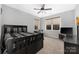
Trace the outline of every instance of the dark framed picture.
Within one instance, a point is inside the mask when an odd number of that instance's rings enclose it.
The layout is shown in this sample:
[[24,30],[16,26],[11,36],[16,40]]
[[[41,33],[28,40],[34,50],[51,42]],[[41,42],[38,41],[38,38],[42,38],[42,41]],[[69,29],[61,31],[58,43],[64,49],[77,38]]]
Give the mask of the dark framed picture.
[[59,28],[60,25],[58,24],[54,24],[53,26],[53,30],[59,30],[60,26]]
[[46,25],[46,30],[51,30],[51,25]]
[[37,24],[36,26],[35,24],[35,30],[39,29],[38,28]]

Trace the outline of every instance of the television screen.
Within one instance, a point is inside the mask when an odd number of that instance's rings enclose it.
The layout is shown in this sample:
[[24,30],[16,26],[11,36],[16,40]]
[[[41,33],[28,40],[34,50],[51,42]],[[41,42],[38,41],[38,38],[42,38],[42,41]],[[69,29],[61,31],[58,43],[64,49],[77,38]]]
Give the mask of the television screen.
[[66,27],[68,28],[61,28],[61,33],[66,34],[72,34],[73,32],[73,28],[69,27],[70,28]]

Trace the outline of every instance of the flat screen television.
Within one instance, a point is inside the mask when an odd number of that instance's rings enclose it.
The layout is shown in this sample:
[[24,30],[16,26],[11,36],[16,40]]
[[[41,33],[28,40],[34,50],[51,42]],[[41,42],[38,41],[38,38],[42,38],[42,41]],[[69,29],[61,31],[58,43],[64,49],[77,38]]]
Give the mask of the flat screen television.
[[60,32],[64,34],[73,34],[73,28],[71,27],[62,27]]

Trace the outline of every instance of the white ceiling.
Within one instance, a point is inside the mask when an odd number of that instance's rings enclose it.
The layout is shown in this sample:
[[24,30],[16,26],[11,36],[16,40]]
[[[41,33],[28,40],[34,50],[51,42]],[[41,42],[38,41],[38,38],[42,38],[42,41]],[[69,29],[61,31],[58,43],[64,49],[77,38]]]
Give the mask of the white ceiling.
[[34,8],[41,8],[42,4],[5,4],[8,6],[21,10],[36,16],[41,17],[49,16],[55,14],[67,11],[75,9],[76,5],[74,4],[47,4],[46,3],[45,8],[52,8],[52,10],[46,11],[45,12],[47,13],[41,13],[37,14],[37,12],[40,10],[34,10]]

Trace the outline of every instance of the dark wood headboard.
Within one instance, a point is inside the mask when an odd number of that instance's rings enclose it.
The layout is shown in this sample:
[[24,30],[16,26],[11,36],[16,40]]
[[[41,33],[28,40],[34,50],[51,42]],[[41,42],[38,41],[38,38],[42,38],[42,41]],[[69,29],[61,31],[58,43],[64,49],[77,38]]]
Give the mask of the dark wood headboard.
[[6,48],[5,47],[5,45],[4,38],[6,33],[10,33],[17,32],[17,33],[20,32],[27,32],[27,26],[25,25],[3,25],[2,28],[1,39],[2,45],[2,49]]
[[27,26],[21,25],[3,25],[4,32],[3,30],[4,34],[8,32],[11,33],[16,32],[14,31],[19,32],[27,32]]
[[3,38],[5,36],[5,32],[6,33],[10,32],[8,33],[18,32],[27,32],[27,26],[23,25],[3,25],[3,29],[1,30],[3,30],[1,35],[2,35]]

